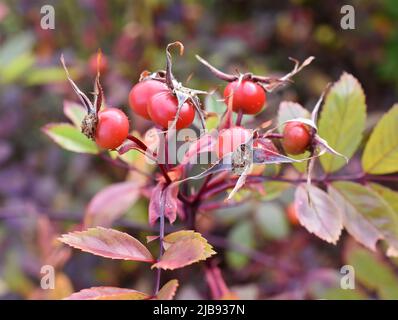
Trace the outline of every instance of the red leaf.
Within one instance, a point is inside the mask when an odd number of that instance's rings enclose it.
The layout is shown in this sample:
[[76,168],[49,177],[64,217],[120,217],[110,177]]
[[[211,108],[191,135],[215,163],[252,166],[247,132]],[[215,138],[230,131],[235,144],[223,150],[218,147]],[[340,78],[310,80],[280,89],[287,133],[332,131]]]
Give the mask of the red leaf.
[[89,227],[100,226],[107,227],[111,226],[114,221],[121,217],[122,214],[136,202],[140,193],[140,190],[136,183],[128,181],[128,182],[117,183],[109,186],[97,193],[87,206],[85,214],[84,223],[85,227]]
[[67,298],[67,300],[142,300],[150,298],[147,294],[134,290],[130,289],[114,287],[93,287],[88,289],[84,289],[78,292],[74,293]]
[[133,237],[125,233],[112,229],[108,229],[100,227],[95,228],[91,228],[84,231],[71,232],[63,235],[59,240],[64,243],[81,250],[87,252],[104,257],[114,259],[130,260],[135,261],[153,262],[153,258],[151,254],[143,244]]

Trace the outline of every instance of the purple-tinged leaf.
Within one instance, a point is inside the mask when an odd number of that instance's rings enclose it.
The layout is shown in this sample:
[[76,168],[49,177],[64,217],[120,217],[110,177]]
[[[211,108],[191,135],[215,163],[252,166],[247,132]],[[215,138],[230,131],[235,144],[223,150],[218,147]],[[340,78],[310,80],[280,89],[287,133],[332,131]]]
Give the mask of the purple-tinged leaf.
[[398,256],[398,217],[392,207],[378,194],[370,188],[353,182],[341,181],[332,183],[332,187],[337,193],[341,202],[338,203],[346,218],[346,227],[349,233],[358,241],[371,249],[375,249],[375,244],[378,239],[383,239],[388,243],[387,256]]
[[177,197],[179,184],[173,184],[166,186],[164,182],[160,181],[154,188],[150,199],[149,208],[149,221],[150,225],[154,225],[160,216],[162,208],[161,201],[164,201],[164,216],[168,219],[170,223],[173,223],[176,219],[178,209],[180,200]]
[[80,250],[100,256],[113,259],[117,259],[148,262],[153,262],[153,258],[151,254],[143,244],[133,237],[127,234],[113,229],[109,229],[101,227],[97,227],[95,228],[90,228],[84,231],[77,231],[62,235],[59,239],[62,242]]
[[341,213],[342,213],[343,223],[344,226],[350,235],[359,242],[371,250],[376,251],[376,245],[377,241],[383,238],[382,234],[368,221],[372,217],[367,217],[364,215],[348,201],[345,199],[343,194],[332,186],[328,186],[328,191],[329,195],[333,198]]
[[309,232],[313,233],[320,238],[330,243],[335,244],[339,239],[343,226],[342,217],[340,211],[339,211],[335,202],[326,192],[312,185],[300,184],[296,190],[295,195],[295,207],[297,211],[299,221]]
[[117,183],[109,186],[97,193],[89,203],[86,209],[84,220],[85,227],[96,227],[94,226],[110,227],[114,221],[121,217],[136,201],[140,194],[140,189],[135,182],[131,181]]
[[268,164],[287,163],[300,162],[303,160],[294,159],[284,155],[278,153],[270,149],[258,148],[254,148],[253,151],[253,163],[260,164]]

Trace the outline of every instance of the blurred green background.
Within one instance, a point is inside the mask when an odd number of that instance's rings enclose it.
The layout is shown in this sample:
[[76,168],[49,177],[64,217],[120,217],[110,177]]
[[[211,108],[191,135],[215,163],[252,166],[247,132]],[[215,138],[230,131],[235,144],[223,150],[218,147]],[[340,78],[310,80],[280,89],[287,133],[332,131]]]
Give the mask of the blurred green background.
[[[108,62],[108,67],[102,78],[107,104],[121,107],[128,113],[127,100],[128,92],[143,70],[154,71],[165,67],[164,49],[168,43],[178,40],[185,44],[185,55],[174,59],[175,74],[183,83],[187,78],[191,87],[204,90],[214,89],[222,92],[225,85],[212,76],[195,58],[195,53],[200,55],[222,70],[233,72],[237,69],[263,75],[286,73],[293,67],[288,57],[302,60],[311,55],[317,58],[311,65],[294,78],[295,83],[270,95],[267,110],[256,118],[257,122],[272,119],[281,100],[297,100],[309,107],[313,106],[328,82],[336,81],[343,71],[351,73],[360,80],[366,94],[370,125],[398,99],[398,6],[395,0],[373,0],[349,1],[355,7],[355,30],[342,30],[340,26],[341,8],[348,1],[318,0],[243,1],[234,0],[174,1],[112,1],[98,0],[22,1],[0,1],[0,298],[62,298],[72,291],[95,285],[116,285],[151,291],[153,274],[138,264],[110,261],[75,252],[59,277],[60,289],[50,295],[39,290],[43,234],[65,230],[71,225],[59,220],[76,221],[93,195],[111,182],[124,180],[125,171],[111,166],[97,157],[70,153],[53,144],[39,129],[48,122],[65,121],[62,109],[63,99],[76,100],[58,60],[63,53],[73,77],[85,92],[90,92],[95,74],[90,60],[100,47]],[[340,241],[337,248],[321,242],[301,228],[290,224],[284,210],[293,198],[291,192],[285,192],[281,198],[266,203],[248,202],[243,206],[205,215],[201,227],[205,231],[217,234],[216,250],[221,253],[219,260],[227,282],[241,298],[354,298],[365,297],[398,298],[397,264],[375,256],[348,241]],[[195,273],[189,268],[174,273],[182,282],[179,298],[207,298],[208,293],[200,273]],[[340,279],[339,268],[347,262],[356,266],[359,280],[358,291],[345,291],[334,288]],[[129,212],[126,219],[134,223],[147,223],[147,202],[141,199]],[[55,8],[55,30],[42,30],[40,8],[48,3]],[[256,251],[243,255],[223,246],[222,239],[237,243]],[[133,128],[141,132],[150,127],[150,123],[129,113]],[[268,267],[260,262],[264,257],[273,256],[278,263]],[[53,217],[58,223],[52,224],[41,215]],[[270,213],[266,216],[257,213],[263,210]],[[287,264],[294,268],[283,268]]]

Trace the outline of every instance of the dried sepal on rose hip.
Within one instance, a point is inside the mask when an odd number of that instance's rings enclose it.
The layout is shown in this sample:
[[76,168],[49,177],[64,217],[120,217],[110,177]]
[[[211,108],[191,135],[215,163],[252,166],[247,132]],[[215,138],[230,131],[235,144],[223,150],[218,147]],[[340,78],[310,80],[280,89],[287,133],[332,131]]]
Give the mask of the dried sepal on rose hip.
[[196,96],[199,94],[206,94],[207,92],[184,87],[181,83],[177,81],[172,72],[172,60],[170,50],[171,46],[179,46],[181,55],[183,54],[184,48],[183,44],[177,41],[168,45],[166,49],[166,71],[161,70],[155,73],[143,72],[139,83],[133,86],[130,92],[129,99],[129,103],[132,110],[136,113],[153,122],[164,129],[182,129],[191,125],[195,117],[195,111],[197,112],[204,128],[204,115],[199,98]]
[[95,141],[99,147],[109,149],[114,149],[120,146],[124,142],[128,135],[129,131],[129,121],[124,112],[116,108],[106,108],[101,110],[104,95],[102,87],[99,80],[100,74],[100,69],[101,53],[99,52],[97,56],[97,74],[94,85],[94,98],[93,102],[81,91],[71,78],[66,66],[63,54],[61,57],[61,62],[67,75],[68,80],[84,106],[86,107],[87,113],[82,121],[81,128],[81,132],[89,138]]
[[275,89],[291,81],[291,77],[293,76],[310,63],[315,58],[311,57],[308,58],[300,65],[298,61],[294,59],[290,59],[295,62],[295,66],[291,72],[280,78],[266,77],[254,75],[251,73],[239,74],[237,75],[224,73],[213,66],[208,62],[196,54],[196,58],[207,67],[208,67],[213,74],[220,79],[229,82],[224,91],[224,101],[231,110],[237,113],[248,114],[252,115],[261,112],[266,104],[267,98],[266,92],[270,92]]
[[173,183],[181,183],[185,181],[202,179],[207,176],[223,172],[228,172],[238,178],[233,189],[229,194],[227,200],[229,200],[244,186],[246,179],[251,173],[253,165],[259,165],[281,163],[301,162],[303,160],[297,160],[281,154],[272,141],[264,135],[260,135],[258,130],[252,131],[239,126],[234,126],[220,131],[219,135],[212,145],[212,149],[217,155],[219,159],[208,168],[200,174],[183,179]]

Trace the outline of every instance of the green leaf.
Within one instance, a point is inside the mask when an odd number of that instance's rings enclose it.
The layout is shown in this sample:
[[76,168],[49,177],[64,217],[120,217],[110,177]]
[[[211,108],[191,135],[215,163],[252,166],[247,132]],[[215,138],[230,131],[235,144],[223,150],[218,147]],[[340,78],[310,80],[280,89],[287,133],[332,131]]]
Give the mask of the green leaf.
[[262,203],[255,212],[255,220],[256,224],[262,233],[265,238],[277,239],[281,239],[286,237],[289,232],[289,228],[284,211],[281,207],[273,203]]
[[[357,149],[362,139],[363,132],[365,127],[366,111],[365,95],[361,86],[357,79],[348,73],[343,73],[339,80],[333,85],[326,97],[322,112],[321,111],[318,127],[320,136],[327,141],[332,148],[349,158],[351,158]],[[323,169],[328,173],[337,171],[344,166],[346,162],[343,158],[330,154],[325,154],[320,159]]]
[[[306,172],[307,165],[308,159],[307,161],[299,162],[293,162],[292,164],[296,170],[302,173]],[[310,157],[310,152],[307,151],[302,154],[298,155],[293,155],[289,154],[288,156],[292,158],[297,160],[306,158]]]
[[347,230],[356,240],[373,250],[376,249],[375,245],[378,239],[384,239],[389,245],[387,255],[394,256],[398,256],[398,216],[394,211],[382,197],[374,191],[357,183],[341,181],[332,183],[332,187],[336,190],[328,189],[331,196],[335,199],[338,206],[343,215],[343,221]]
[[372,174],[386,174],[396,172],[398,171],[398,104],[395,104],[380,120],[374,129],[366,145],[362,158],[362,165],[365,172]]
[[375,290],[381,299],[398,299],[398,282],[394,271],[384,262],[378,257],[367,250],[358,246],[351,247],[346,254],[346,263],[354,267],[356,279],[363,285],[370,290]]
[[[236,224],[231,230],[228,236],[228,240],[232,245],[236,245],[241,246],[248,249],[252,249],[255,244],[254,234],[252,224],[248,221],[244,221],[244,222]],[[226,258],[229,265],[234,269],[241,269],[246,266],[249,261],[248,256],[236,251],[229,250],[226,254]]]
[[16,57],[8,64],[1,69],[0,70],[0,82],[5,83],[10,83],[14,82],[22,77],[26,75],[29,70],[33,65],[35,61],[34,55],[29,52],[28,53],[24,53]]
[[89,139],[78,129],[72,125],[67,123],[51,123],[53,124],[48,124],[42,128],[42,131],[52,139],[52,140],[63,148],[67,150],[79,153],[98,154],[99,150],[95,142]]
[[386,187],[379,184],[374,183],[370,183],[371,188],[379,194],[391,207],[396,213],[398,216],[398,192]]
[[207,95],[206,95],[205,99],[205,103],[206,111],[220,115],[224,113],[226,109],[226,106],[221,96],[216,92],[215,93]]
[[8,65],[17,57],[27,52],[30,52],[34,43],[35,39],[33,32],[24,32],[14,36],[5,42],[0,48],[0,70]]
[[87,113],[86,109],[80,104],[75,102],[69,101],[64,101],[63,107],[63,111],[64,113],[75,126],[80,129],[83,119]]
[[267,201],[272,200],[278,197],[286,190],[293,185],[287,182],[273,181],[267,181],[265,182],[264,183],[264,187],[266,194],[260,198],[264,201]]

